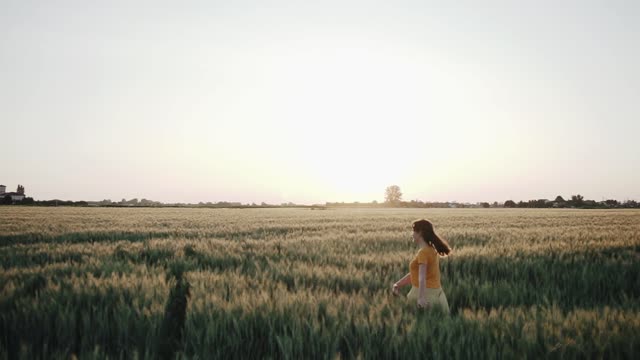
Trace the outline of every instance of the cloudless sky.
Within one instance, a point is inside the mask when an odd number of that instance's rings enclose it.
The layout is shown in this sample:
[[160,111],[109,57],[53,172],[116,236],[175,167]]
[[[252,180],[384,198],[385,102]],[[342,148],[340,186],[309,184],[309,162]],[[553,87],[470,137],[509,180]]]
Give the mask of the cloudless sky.
[[0,182],[13,192],[19,183],[36,199],[88,200],[145,198],[166,202],[213,201],[323,203],[327,201],[383,201],[385,187],[398,184],[407,200],[475,202],[536,199],[581,194],[588,199],[640,199],[640,1],[473,1],[451,2],[411,1],[2,1],[0,14]]

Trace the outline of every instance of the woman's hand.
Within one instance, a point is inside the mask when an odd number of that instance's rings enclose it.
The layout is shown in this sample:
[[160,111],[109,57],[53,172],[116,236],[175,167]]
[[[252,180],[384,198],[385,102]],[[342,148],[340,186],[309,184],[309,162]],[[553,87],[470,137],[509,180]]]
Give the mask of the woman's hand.
[[429,309],[431,308],[431,304],[428,302],[427,302],[425,298],[418,298],[417,303],[417,307],[420,308]]
[[394,283],[392,286],[392,294],[395,296],[399,296],[399,287],[397,283]]

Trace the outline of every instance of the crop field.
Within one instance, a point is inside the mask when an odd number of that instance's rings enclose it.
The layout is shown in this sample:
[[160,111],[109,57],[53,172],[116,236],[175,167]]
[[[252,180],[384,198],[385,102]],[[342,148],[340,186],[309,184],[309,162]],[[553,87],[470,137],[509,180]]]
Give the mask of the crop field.
[[[0,359],[69,358],[286,358],[290,359],[401,358],[421,359],[478,358],[637,358],[640,354],[640,210],[507,209],[268,209],[56,208],[0,206]],[[390,286],[408,272],[409,263],[417,249],[411,240],[411,221],[421,218],[432,220],[437,233],[449,241],[454,253],[440,261],[442,284],[451,308],[451,316],[417,309],[414,303],[391,295]]]

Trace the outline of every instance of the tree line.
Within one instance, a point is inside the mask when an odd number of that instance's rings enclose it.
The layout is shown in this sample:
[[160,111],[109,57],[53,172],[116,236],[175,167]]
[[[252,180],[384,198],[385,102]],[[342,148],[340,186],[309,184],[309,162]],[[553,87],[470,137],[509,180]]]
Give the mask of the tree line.
[[[597,209],[622,208],[640,208],[640,203],[634,200],[627,200],[623,202],[613,199],[609,199],[601,201],[587,200],[581,194],[572,195],[566,201],[562,196],[558,195],[554,200],[544,199],[538,199],[523,201],[506,200],[503,204],[496,201],[492,203],[484,202],[480,202],[472,204],[468,203],[446,202],[424,202],[419,200],[403,201],[400,187],[396,185],[390,185],[385,190],[385,201],[381,206],[404,207],[433,208],[463,208],[467,207],[482,208],[572,208]],[[379,205],[374,201],[371,205],[376,206]]]
[[512,200],[506,200],[503,207],[510,208],[576,208],[597,209],[620,208],[640,208],[640,203],[634,200],[627,200],[623,202],[613,199],[609,199],[601,201],[590,200],[584,199],[583,195],[578,194],[572,196],[566,200],[561,196],[557,196],[553,201],[545,199],[541,199],[516,202]]
[[[554,200],[544,199],[536,199],[525,201],[506,200],[505,202],[480,202],[472,203],[423,201],[419,200],[403,201],[401,188],[397,185],[390,185],[385,190],[385,201],[380,203],[375,200],[371,202],[327,202],[323,205],[313,205],[312,208],[337,207],[368,207],[381,208],[388,207],[411,208],[570,208],[593,209],[630,208],[640,208],[640,202],[633,200],[626,200],[622,202],[614,199],[609,199],[601,201],[587,200],[581,194],[573,195],[566,199],[559,195]],[[219,202],[215,203],[207,202],[199,202],[198,204],[178,203],[167,204],[162,202],[145,199],[140,200],[136,198],[128,200],[124,199],[118,202],[108,199],[90,202],[86,201],[42,200],[38,201],[26,196],[22,201],[14,201],[10,195],[0,198],[0,205],[62,206],[93,206],[116,207],[202,207],[225,208],[229,207],[246,208],[287,207],[309,207],[290,202],[277,205],[264,203],[258,204],[242,204],[238,202]]]
[[11,196],[8,195],[0,198],[0,205],[17,205],[40,206],[88,206],[88,201],[81,201],[57,200],[35,200],[31,197],[26,197],[21,200],[13,200]]

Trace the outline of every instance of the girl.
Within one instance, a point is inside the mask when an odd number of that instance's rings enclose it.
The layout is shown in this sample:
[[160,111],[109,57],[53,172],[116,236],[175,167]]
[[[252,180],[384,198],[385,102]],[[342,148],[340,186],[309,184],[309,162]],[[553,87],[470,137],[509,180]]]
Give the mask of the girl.
[[392,289],[394,295],[399,295],[399,289],[404,286],[411,284],[412,288],[407,295],[408,299],[416,302],[419,308],[426,308],[439,307],[448,314],[449,308],[446,296],[441,287],[439,263],[439,256],[447,256],[451,251],[449,244],[443,239],[438,236],[434,231],[432,223],[424,219],[413,221],[413,239],[419,249],[415,257],[410,264],[410,272],[397,282],[393,284]]

